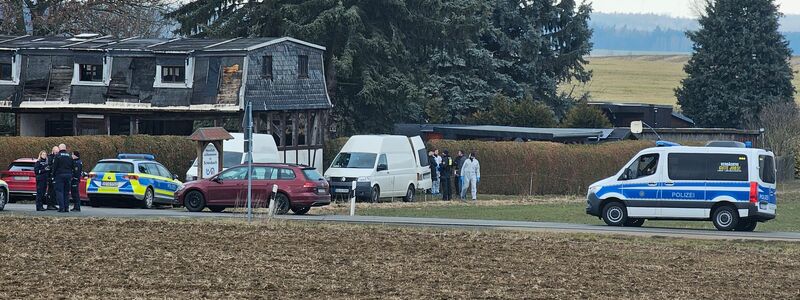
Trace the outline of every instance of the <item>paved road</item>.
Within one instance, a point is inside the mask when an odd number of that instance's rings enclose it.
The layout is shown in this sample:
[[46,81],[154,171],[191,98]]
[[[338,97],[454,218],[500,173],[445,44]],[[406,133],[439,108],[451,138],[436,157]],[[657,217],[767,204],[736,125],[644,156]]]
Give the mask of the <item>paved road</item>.
[[[779,240],[800,242],[800,232],[722,232],[713,230],[693,229],[681,229],[646,227],[638,228],[577,224],[541,222],[505,221],[461,219],[425,218],[362,216],[353,217],[341,215],[285,215],[277,217],[281,219],[326,222],[335,222],[365,224],[377,224],[403,226],[449,227],[511,230],[534,231],[618,234],[644,236],[661,236],[709,239]],[[148,210],[133,208],[100,208],[84,207],[80,213],[36,212],[32,204],[7,204],[2,214],[83,217],[117,217],[140,218],[245,218],[244,214],[227,212],[217,213],[207,212],[193,213],[180,209],[152,209]]]

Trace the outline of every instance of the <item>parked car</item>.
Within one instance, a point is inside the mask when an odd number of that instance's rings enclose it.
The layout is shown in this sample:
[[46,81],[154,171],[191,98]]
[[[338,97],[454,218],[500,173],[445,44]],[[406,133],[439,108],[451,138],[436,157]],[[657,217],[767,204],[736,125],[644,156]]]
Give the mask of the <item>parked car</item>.
[[153,155],[145,154],[121,154],[115,159],[104,159],[99,161],[89,174],[89,180],[86,188],[90,206],[96,206],[112,201],[137,204],[143,208],[150,208],[158,204],[172,204],[175,191],[182,185],[177,176],[170,172],[161,164],[156,161]]
[[[278,214],[285,214],[290,210],[296,214],[302,215],[306,213],[313,207],[328,205],[331,201],[328,182],[323,178],[315,168],[300,165],[255,163],[252,167],[252,191],[253,207],[268,207],[269,200],[272,195],[273,184],[278,184],[278,192],[275,196],[276,206],[274,211]],[[175,194],[175,206],[185,206],[188,211],[198,212],[207,207],[214,212],[220,212],[229,207],[246,207],[247,187],[248,182],[247,173],[248,165],[239,165],[221,172],[210,178],[190,182],[183,185]]]
[[[36,180],[34,170],[36,159],[28,158],[20,158],[10,164],[7,171],[0,171],[0,179],[4,180],[9,185],[9,197],[8,202],[14,203],[18,200],[29,199],[35,199],[36,193]],[[81,180],[79,187],[80,193],[80,197],[84,202],[88,200],[85,187],[86,181],[85,175]]]
[[412,137],[387,135],[362,135],[351,137],[338,154],[325,174],[332,187],[332,194],[347,197],[352,193],[352,182],[356,181],[355,195],[360,199],[376,202],[381,198],[388,197],[403,197],[403,200],[409,202],[414,200],[417,190],[426,190],[432,187],[431,173],[427,157],[427,151],[422,140],[419,136]]
[[9,197],[8,189],[8,185],[2,180],[0,180],[0,211],[4,210],[5,205],[8,201]]
[[[253,134],[253,162],[258,163],[276,163],[280,162],[277,146],[272,135],[266,134]],[[245,163],[246,155],[245,157],[244,133],[229,133],[235,138],[223,141],[222,152],[223,170]],[[192,181],[198,179],[198,162],[196,158],[192,165],[185,175],[186,182]]]

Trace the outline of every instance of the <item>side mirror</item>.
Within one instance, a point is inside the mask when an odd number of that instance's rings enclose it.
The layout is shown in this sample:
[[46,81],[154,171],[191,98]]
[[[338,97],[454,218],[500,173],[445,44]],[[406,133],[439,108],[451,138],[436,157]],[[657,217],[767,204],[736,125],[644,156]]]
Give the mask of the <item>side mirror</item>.
[[222,183],[222,179],[217,176],[215,177],[214,177],[210,180],[217,183]]
[[179,177],[177,176],[179,175],[173,174],[172,175],[172,179],[174,180],[178,180]]
[[377,171],[383,171],[388,170],[388,166],[385,164],[379,164],[377,167]]

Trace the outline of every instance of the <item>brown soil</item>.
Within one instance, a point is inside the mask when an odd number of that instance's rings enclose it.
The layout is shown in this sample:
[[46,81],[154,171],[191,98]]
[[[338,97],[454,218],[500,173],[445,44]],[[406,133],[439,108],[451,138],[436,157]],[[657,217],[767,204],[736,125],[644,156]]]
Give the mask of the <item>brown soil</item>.
[[0,218],[0,298],[305,298],[378,298],[382,299],[455,298],[496,298],[512,299],[531,298],[714,298],[800,298],[800,244],[773,242],[706,241],[631,237],[602,237],[586,235],[432,229],[282,222],[247,224],[232,220],[193,220],[189,221],[124,219],[28,218],[5,216]]

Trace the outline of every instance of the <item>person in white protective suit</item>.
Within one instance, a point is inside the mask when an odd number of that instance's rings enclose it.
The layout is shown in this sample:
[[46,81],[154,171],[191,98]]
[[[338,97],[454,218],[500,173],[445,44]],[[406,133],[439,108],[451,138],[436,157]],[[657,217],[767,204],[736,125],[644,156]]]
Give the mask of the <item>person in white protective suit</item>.
[[471,195],[473,201],[477,201],[477,185],[480,181],[480,166],[479,162],[475,156],[474,152],[469,154],[469,158],[464,161],[463,166],[461,170],[461,174],[464,181],[460,191],[462,199],[466,199],[467,187],[471,188]]

